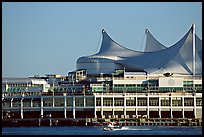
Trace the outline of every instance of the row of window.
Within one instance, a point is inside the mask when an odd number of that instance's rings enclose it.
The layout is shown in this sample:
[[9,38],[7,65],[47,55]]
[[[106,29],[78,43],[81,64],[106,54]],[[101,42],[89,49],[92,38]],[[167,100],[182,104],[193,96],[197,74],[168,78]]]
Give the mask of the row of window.
[[159,90],[162,91],[183,91],[183,88],[181,87],[170,87],[172,88],[168,87],[160,87]]
[[[182,106],[182,98],[180,97],[176,97],[172,98],[172,106]],[[137,100],[138,107],[139,106],[146,106],[147,104],[147,98],[142,97],[138,97]],[[149,98],[149,106],[158,106],[159,104],[159,100],[158,96],[157,98],[150,97],[152,98]],[[194,106],[194,99],[192,98],[184,98],[184,106]],[[123,106],[124,104],[124,99],[122,98],[115,98],[114,101],[114,106]],[[54,98],[55,106],[64,106],[64,98]],[[126,106],[135,106],[136,104],[136,98],[134,97],[132,98],[130,100],[130,98],[126,100]],[[46,106],[52,106],[53,102],[53,98],[43,98],[43,104]],[[75,98],[75,105],[78,106],[84,106],[84,98],[82,97],[78,98]],[[170,98],[166,97],[168,98],[161,98],[161,106],[170,106]],[[103,102],[104,106],[112,106],[113,99],[111,98],[104,98]],[[94,104],[94,98],[85,98],[86,106],[93,106]],[[72,106],[73,104],[73,98],[66,98],[67,106]],[[196,106],[202,106],[202,98],[196,98]],[[10,100],[3,100],[2,103],[3,107],[5,104],[9,105],[11,104]],[[101,106],[101,99],[99,98],[96,99],[96,104],[97,106]],[[41,102],[39,101],[23,100],[23,103],[34,102]],[[13,100],[12,103],[15,104],[20,104],[20,100],[16,101],[17,100]]]
[[[27,101],[22,103],[23,107],[40,107],[40,102],[33,101],[31,104],[31,101]],[[2,103],[2,107],[11,107],[11,103],[12,105],[12,107],[21,107],[21,103],[20,101],[16,102],[18,101],[14,102],[4,102]],[[43,106],[46,107],[53,107],[53,101],[51,100],[45,100],[47,101],[43,101]],[[64,105],[64,101],[55,101],[54,104],[55,107],[61,106],[62,108]],[[85,102],[85,106],[92,106],[94,105],[94,101],[92,100],[86,100]],[[84,102],[78,101],[76,101],[75,104],[75,106],[84,106]],[[67,106],[73,106],[73,102],[69,101],[67,101]]]
[[23,93],[17,92],[13,92],[15,93],[2,93],[4,97],[9,96],[24,96],[22,95],[26,96],[39,95],[43,94],[40,92],[21,92]]
[[114,84],[114,87],[144,87],[144,85],[140,84]]
[[[32,103],[32,107],[40,107],[40,102],[38,101],[33,101]],[[2,107],[11,107],[11,102],[2,102]],[[12,102],[12,107],[21,107],[21,102]],[[31,102],[23,102],[23,107],[31,107]]]
[[[147,90],[152,91],[169,91],[173,92],[180,91],[192,91],[193,87],[183,87],[185,88],[179,87],[175,87],[171,88],[167,87],[159,87],[161,88],[154,86],[152,86]],[[138,91],[145,90],[145,87],[115,87],[114,86],[113,91],[125,91],[123,90],[128,91]],[[197,87],[196,90],[196,92],[198,92],[202,91],[202,87]]]
[[53,90],[56,92],[63,92],[76,91],[82,91],[84,89],[81,87],[70,87],[68,88],[54,88]]
[[[148,86],[152,85],[153,86],[158,86],[158,82],[151,82],[151,81],[145,85],[143,84],[114,84],[114,87],[143,87],[148,85]],[[188,81],[186,83],[184,80],[183,85],[184,86],[193,86],[193,83]],[[197,86],[198,87],[202,87],[202,84],[195,84],[195,88]]]
[[42,86],[42,84],[7,84],[8,88],[12,88],[25,87],[23,88],[30,87],[35,87]]
[[[140,106],[147,106],[147,100],[142,98],[137,100],[137,105]],[[150,99],[149,102],[149,106],[159,106],[159,100],[157,99]],[[194,100],[192,99],[185,99],[184,102],[184,106],[194,106]],[[176,99],[172,99],[172,106],[182,106],[182,100]],[[103,102],[103,106],[112,106],[113,104],[113,100],[111,99],[104,99]],[[124,106],[124,100],[114,100],[114,106]],[[126,100],[126,106],[136,106],[136,101],[134,100]],[[169,106],[171,105],[171,101],[169,100],[161,100],[161,106]],[[196,101],[196,106],[202,106],[202,102],[201,98],[197,98]],[[97,98],[96,102],[96,106],[101,106],[101,102],[100,98]]]
[[120,87],[114,87],[113,90],[116,91],[125,91],[123,90],[128,91],[137,91],[140,90],[138,91],[143,90],[145,89],[142,87],[133,87],[135,88],[131,87],[122,88]]
[[100,87],[99,87],[92,87],[92,91],[101,91],[99,92],[104,91],[106,90],[106,88]]
[[[43,101],[43,106],[46,107],[52,107],[53,105],[53,100],[45,100],[47,101]],[[182,101],[180,100],[172,100],[172,106],[182,106]],[[192,100],[185,100],[184,102],[184,106],[194,106],[194,101]],[[103,102],[103,106],[111,106],[113,105],[113,101],[111,100],[104,100]],[[127,100],[126,102],[126,106],[135,106],[136,104],[137,103],[133,100]],[[118,100],[114,102],[114,106],[124,106],[124,101],[122,100]],[[147,101],[145,100],[138,100],[137,104],[139,105],[137,106],[147,106]],[[62,100],[60,101],[55,101],[54,104],[55,107],[60,106],[64,107],[64,101]],[[161,100],[161,106],[170,106],[170,100]],[[92,100],[86,100],[85,102],[85,106],[92,106],[94,105],[94,101]],[[157,100],[150,100],[149,105],[150,106],[157,106],[159,105]],[[12,107],[21,107],[21,102],[19,101],[14,101],[16,102],[12,102]],[[32,104],[33,107],[40,107],[40,102],[38,101],[33,101]],[[82,101],[76,101],[75,104],[75,106],[84,106],[84,102]],[[11,107],[11,102],[3,102],[2,105],[4,107]],[[26,107],[31,107],[31,102],[26,101],[28,102],[23,102],[23,106]],[[202,100],[200,99],[198,100],[196,100],[196,106],[202,106]],[[73,102],[70,100],[71,101],[67,101],[67,106],[73,106]],[[96,100],[96,106],[101,106],[101,102],[100,100]]]
[[[172,91],[170,92],[181,91],[192,92],[193,86],[189,86],[189,85],[182,87],[171,87],[173,88],[167,87],[161,87],[150,85],[152,86],[148,86],[148,90],[151,91]],[[126,92],[131,91],[137,91],[146,90],[147,88],[147,87],[139,85],[135,86],[133,86],[130,84],[128,84],[132,86],[126,86],[118,84],[113,87],[113,91],[123,91],[125,90]],[[13,93],[5,93],[5,96],[17,96],[22,94],[19,92],[24,92],[29,90],[25,88],[8,88],[7,91],[10,92],[15,92]],[[81,91],[84,89],[81,87],[77,87],[71,88],[71,87],[69,88],[57,88],[51,89],[53,88],[48,89],[48,91],[63,92]],[[92,91],[99,92],[106,91],[109,89],[105,88],[98,87],[94,87],[93,86]],[[202,92],[202,85],[195,85],[195,88],[196,92]],[[37,94],[39,93],[35,93],[33,94]],[[43,90],[38,90],[41,91]]]

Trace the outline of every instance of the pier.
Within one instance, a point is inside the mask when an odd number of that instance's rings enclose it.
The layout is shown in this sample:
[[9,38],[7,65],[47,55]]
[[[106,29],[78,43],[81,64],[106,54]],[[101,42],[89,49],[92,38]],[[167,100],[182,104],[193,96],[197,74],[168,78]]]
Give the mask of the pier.
[[107,125],[108,122],[113,122],[117,125],[124,126],[142,126],[146,125],[151,126],[149,125],[158,126],[202,126],[202,118],[190,118],[192,119],[186,118],[75,118],[77,119],[69,118],[30,118],[26,119],[3,119],[2,122],[2,126],[5,127],[11,127],[28,126],[26,127],[33,126],[39,127],[42,126],[103,126]]

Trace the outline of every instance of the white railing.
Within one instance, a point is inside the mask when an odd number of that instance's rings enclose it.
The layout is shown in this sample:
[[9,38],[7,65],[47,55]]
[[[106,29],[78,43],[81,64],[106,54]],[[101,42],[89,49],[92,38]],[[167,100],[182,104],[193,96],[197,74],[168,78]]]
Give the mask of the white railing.
[[[193,93],[189,93],[183,92],[185,93],[178,93],[169,92],[165,93],[148,93],[148,96],[154,95],[155,97],[155,95],[160,96],[164,95],[165,96],[169,95],[174,96],[186,96],[193,95]],[[112,95],[116,96],[119,95],[117,96],[123,95],[130,96],[130,95],[134,96],[139,95],[147,95],[147,93],[92,93],[95,95]],[[202,95],[202,93],[198,94],[200,93],[196,93],[196,95]]]

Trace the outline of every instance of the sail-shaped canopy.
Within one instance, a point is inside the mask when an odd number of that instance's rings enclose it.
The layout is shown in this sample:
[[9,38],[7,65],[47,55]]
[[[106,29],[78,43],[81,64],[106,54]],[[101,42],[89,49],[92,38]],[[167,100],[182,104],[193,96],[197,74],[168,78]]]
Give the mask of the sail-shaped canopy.
[[[155,39],[151,33],[147,30],[146,32],[147,34],[145,51],[144,52],[132,50],[124,47],[116,42],[108,35],[104,29],[102,31],[102,41],[100,49],[98,53],[89,56],[81,57],[77,60],[77,69],[86,69],[87,73],[93,74],[102,73],[109,74],[113,73],[116,69],[124,69],[124,67],[126,71],[143,71],[147,73],[162,73],[167,72],[183,74],[187,74],[191,75],[193,72],[193,30],[191,26],[191,29],[176,43],[172,46],[168,47],[168,48]],[[195,49],[195,74],[202,74],[202,41],[199,37],[195,35],[196,48]]]
[[145,33],[146,31],[146,43],[145,47],[144,52],[151,52],[160,50],[168,48],[166,47],[162,44],[156,39],[155,39],[148,29],[146,29]]

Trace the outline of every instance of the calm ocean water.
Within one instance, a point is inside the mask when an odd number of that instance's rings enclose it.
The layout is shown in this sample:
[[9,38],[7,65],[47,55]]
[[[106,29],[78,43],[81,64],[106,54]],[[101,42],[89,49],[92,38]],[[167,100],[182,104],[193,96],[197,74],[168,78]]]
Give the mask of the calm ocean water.
[[167,126],[130,126],[122,127],[122,129],[115,130],[111,131],[103,131],[103,127],[82,127],[71,126],[67,127],[18,127],[2,128],[2,135],[202,135],[202,127],[185,127]]

